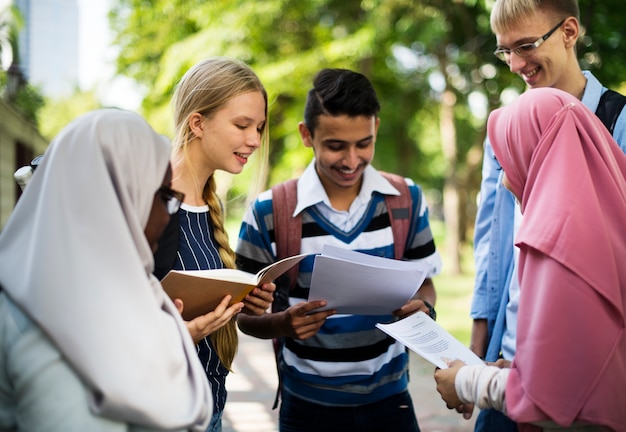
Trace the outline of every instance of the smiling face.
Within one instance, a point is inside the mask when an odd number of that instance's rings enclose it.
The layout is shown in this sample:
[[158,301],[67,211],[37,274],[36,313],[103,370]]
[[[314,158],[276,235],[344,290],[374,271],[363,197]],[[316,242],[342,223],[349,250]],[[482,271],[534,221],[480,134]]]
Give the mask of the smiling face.
[[300,124],[300,133],[305,146],[313,148],[315,156],[315,168],[326,191],[330,198],[334,195],[347,193],[356,196],[360,189],[363,171],[373,158],[379,119],[374,116],[362,116],[352,117],[345,115],[334,116],[320,115],[313,136],[304,124]]
[[[522,57],[514,53],[509,55],[507,62],[512,73],[518,74],[525,81],[529,88],[548,87],[558,88],[569,92],[573,85],[571,81],[580,77],[575,73],[578,68],[574,48],[578,34],[578,22],[574,17],[569,17],[528,57]],[[551,30],[561,19],[553,14],[539,12],[521,19],[509,27],[506,31],[496,32],[497,47],[502,48],[513,49],[523,44],[533,43]]]
[[195,137],[199,139],[199,146],[194,153],[194,157],[202,158],[202,164],[211,173],[219,169],[234,174],[240,173],[247,162],[248,157],[261,146],[261,135],[266,123],[265,110],[265,100],[261,92],[254,91],[241,94],[231,99],[211,117],[207,118],[198,113],[194,113],[190,118],[190,125]]

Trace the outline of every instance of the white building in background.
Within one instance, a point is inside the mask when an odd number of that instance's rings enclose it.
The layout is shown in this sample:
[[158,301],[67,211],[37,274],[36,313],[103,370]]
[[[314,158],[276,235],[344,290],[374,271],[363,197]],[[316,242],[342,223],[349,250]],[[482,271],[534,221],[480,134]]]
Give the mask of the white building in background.
[[79,12],[77,0],[14,0],[14,4],[19,8],[24,19],[24,26],[20,34],[19,43],[20,67],[27,80],[33,85],[39,88],[45,96],[54,98],[71,95],[78,88],[79,60]]

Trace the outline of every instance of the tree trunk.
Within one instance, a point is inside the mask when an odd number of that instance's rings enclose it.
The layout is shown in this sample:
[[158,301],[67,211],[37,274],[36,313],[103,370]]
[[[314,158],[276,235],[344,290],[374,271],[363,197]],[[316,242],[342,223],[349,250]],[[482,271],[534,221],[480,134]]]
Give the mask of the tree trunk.
[[446,176],[444,181],[443,196],[443,211],[446,230],[446,242],[445,249],[448,260],[445,264],[451,274],[459,274],[462,272],[461,265],[459,226],[460,220],[459,216],[460,204],[458,189],[457,155],[456,138],[456,129],[454,119],[454,106],[456,101],[456,97],[453,92],[446,89],[442,95],[440,109],[440,130],[443,154],[446,161]]

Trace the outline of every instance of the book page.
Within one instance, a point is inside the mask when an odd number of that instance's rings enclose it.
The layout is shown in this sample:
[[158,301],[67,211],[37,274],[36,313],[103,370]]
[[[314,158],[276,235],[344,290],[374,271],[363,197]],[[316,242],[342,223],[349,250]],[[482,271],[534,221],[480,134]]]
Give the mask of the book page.
[[255,285],[259,285],[265,283],[272,282],[291,268],[297,264],[310,254],[300,254],[285,258],[265,267],[256,274],[255,278],[256,282]]
[[223,268],[221,269],[199,270],[193,270],[177,271],[188,276],[210,279],[216,280],[237,282],[245,284],[255,284],[257,276],[253,274],[236,269]]
[[189,320],[212,311],[223,299],[227,295],[232,295],[231,305],[242,300],[257,286],[263,283],[271,282],[302,260],[308,254],[302,254],[283,259],[264,268],[255,275],[238,269],[185,270],[171,270],[161,281],[161,285],[171,299],[180,299],[184,302],[183,318]]
[[400,308],[416,294],[430,270],[430,266],[423,263],[396,260],[325,245],[321,254],[315,257],[308,300],[327,300],[327,309],[336,309],[338,314],[388,315]]
[[448,362],[459,359],[469,365],[485,363],[479,357],[423,312],[420,311],[405,318],[389,324],[377,323],[376,327],[388,334],[422,357],[441,369],[448,369]]

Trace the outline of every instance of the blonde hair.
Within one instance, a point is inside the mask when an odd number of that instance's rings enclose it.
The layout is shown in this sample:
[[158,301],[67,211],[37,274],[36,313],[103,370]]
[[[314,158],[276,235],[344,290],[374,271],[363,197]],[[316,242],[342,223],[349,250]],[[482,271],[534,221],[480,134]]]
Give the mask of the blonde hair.
[[[259,78],[248,65],[236,60],[222,57],[210,57],[196,64],[185,73],[177,85],[173,98],[173,105],[176,135],[173,145],[173,152],[183,151],[185,168],[196,178],[187,150],[187,144],[195,138],[189,123],[190,116],[195,113],[200,113],[206,118],[210,118],[223,108],[226,103],[238,95],[250,92],[260,92],[264,96],[266,121],[261,134],[261,146],[255,159],[259,182],[256,187],[248,190],[249,197],[254,196],[263,185],[267,170],[268,138],[268,100],[267,93]],[[216,182],[213,174],[207,180],[203,189],[203,198],[208,205],[210,218],[223,267],[235,268],[235,254],[229,244],[228,234],[225,229],[223,208],[216,191]],[[235,319],[232,319],[229,323],[213,333],[210,337],[217,354],[223,365],[230,369],[237,350],[238,338]]]
[[496,0],[491,11],[490,20],[491,28],[494,33],[506,33],[522,19],[530,17],[535,14],[543,12],[552,14],[558,19],[564,19],[571,16],[580,21],[579,17],[580,13],[579,11],[578,0]]

